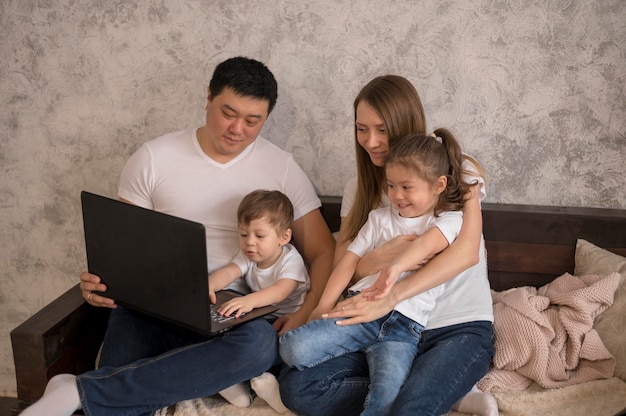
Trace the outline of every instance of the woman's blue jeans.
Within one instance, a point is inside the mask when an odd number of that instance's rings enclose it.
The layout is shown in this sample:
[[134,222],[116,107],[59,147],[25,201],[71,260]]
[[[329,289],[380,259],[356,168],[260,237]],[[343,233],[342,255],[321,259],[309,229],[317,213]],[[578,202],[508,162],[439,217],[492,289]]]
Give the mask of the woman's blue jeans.
[[[430,330],[424,330],[421,335],[417,356],[414,361],[407,379],[391,408],[389,415],[403,415],[438,416],[447,412],[487,372],[493,356],[493,332],[492,323],[487,321],[477,321]],[[364,405],[370,381],[367,360],[364,353],[349,353],[301,371],[284,366],[280,376],[280,387],[281,397],[285,405],[296,413],[305,416],[311,415],[340,416],[359,415],[364,409]]]
[[279,340],[279,350],[281,357],[286,364],[299,370],[313,367],[332,359],[352,352],[363,351],[368,362],[370,383],[369,392],[365,399],[363,415],[381,416],[389,414],[390,409],[401,387],[404,383],[417,353],[417,347],[423,326],[395,311],[375,321],[345,326],[338,326],[335,319],[324,319],[316,320],[282,335]]
[[119,307],[112,311],[100,361],[100,368],[77,376],[77,384],[83,410],[87,415],[151,415],[157,410],[183,400],[212,395],[234,384],[256,377],[270,368],[277,358],[277,338],[275,330],[265,319],[257,319],[210,339],[176,326]]

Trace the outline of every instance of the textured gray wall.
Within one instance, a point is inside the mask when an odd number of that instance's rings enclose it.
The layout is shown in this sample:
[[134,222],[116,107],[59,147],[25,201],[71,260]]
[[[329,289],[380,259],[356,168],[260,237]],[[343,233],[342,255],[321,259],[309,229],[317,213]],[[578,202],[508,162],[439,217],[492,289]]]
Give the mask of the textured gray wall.
[[626,2],[622,0],[531,0],[419,1],[383,0],[342,2],[335,0],[195,0],[177,1],[155,0],[1,0],[0,5],[0,377],[0,394],[14,394],[16,388],[8,332],[75,282],[85,265],[79,199],[81,188],[114,196],[119,172],[126,158],[144,141],[167,132],[202,123],[209,76],[217,63],[236,54],[264,60],[279,80],[279,102],[263,133],[272,141],[292,152],[322,194],[341,194],[345,180],[354,174],[351,102],[362,85],[374,76],[389,73],[404,75],[416,84],[426,106],[430,128],[447,126],[457,134],[467,152],[479,159],[488,174],[491,202],[626,208],[626,99]]

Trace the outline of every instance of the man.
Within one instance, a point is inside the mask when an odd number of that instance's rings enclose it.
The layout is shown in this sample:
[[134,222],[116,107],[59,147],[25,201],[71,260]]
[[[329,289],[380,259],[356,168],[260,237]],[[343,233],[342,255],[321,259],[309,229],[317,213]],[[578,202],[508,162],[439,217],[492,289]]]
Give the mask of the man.
[[332,267],[334,242],[319,210],[320,203],[309,180],[290,155],[258,136],[277,99],[277,86],[273,75],[261,62],[237,56],[223,62],[216,67],[209,86],[206,109],[206,123],[203,127],[175,132],[145,143],[128,161],[121,174],[118,196],[126,202],[204,223],[207,231],[209,273],[227,264],[238,250],[238,230],[235,212],[242,197],[254,189],[277,189],[287,194],[294,206],[293,240],[310,267],[311,288],[301,309],[276,321],[273,327],[263,319],[255,320],[210,339],[116,305],[114,300],[93,292],[107,290],[98,277],[83,271],[79,279],[83,296],[90,305],[113,308],[103,345],[99,369],[77,376],[66,374],[51,378],[42,399],[25,411],[24,415],[69,415],[81,405],[86,414],[105,412],[147,414],[179,401],[213,394],[265,372],[277,359],[276,331],[283,332],[303,324],[318,301]]

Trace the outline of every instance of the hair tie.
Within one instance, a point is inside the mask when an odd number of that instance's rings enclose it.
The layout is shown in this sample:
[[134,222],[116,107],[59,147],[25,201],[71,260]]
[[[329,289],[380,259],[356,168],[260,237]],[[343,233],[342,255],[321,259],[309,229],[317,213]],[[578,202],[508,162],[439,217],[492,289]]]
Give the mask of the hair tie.
[[438,136],[433,132],[428,136],[434,138],[437,142],[442,143],[442,141],[441,137]]

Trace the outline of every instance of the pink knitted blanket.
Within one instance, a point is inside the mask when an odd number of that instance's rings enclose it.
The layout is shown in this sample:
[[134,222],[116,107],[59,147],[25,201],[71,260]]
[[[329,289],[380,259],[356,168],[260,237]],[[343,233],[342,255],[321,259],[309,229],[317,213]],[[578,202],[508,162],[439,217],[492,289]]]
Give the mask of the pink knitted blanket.
[[516,288],[501,292],[492,292],[494,312],[495,352],[492,368],[478,385],[481,390],[489,391],[495,387],[518,390],[526,389],[533,381],[545,388],[557,388],[593,380],[608,378],[613,375],[616,361],[606,348],[593,327],[594,319],[613,303],[614,293],[618,286],[620,275],[616,273],[602,277],[595,275],[576,277],[566,273],[541,288],[527,287]]

